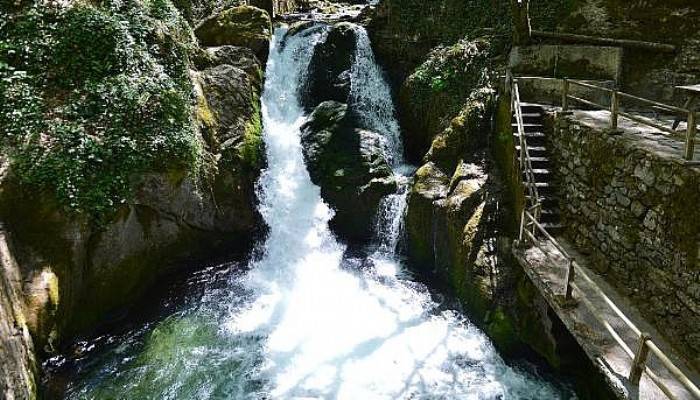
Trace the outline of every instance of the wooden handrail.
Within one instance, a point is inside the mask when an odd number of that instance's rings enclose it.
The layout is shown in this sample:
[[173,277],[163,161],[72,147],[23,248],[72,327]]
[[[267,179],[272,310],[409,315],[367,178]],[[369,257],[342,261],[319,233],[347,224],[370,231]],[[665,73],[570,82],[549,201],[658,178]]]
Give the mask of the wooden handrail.
[[[515,112],[520,148],[520,158],[519,163],[521,172],[524,172],[526,176],[526,187],[530,198],[530,202],[536,208],[541,202],[538,189],[537,189],[535,177],[526,137],[522,113],[522,105],[520,97],[518,81],[514,80],[512,84],[512,106]],[[536,209],[536,214],[539,219],[540,212],[539,209]]]
[[696,399],[700,399],[700,390],[670,359],[653,341],[648,335],[640,330],[578,264],[547,230],[537,220],[530,212],[533,208],[522,211],[520,234],[521,242],[525,236],[530,238],[534,246],[544,253],[546,257],[551,258],[547,250],[543,248],[534,233],[529,232],[525,227],[531,225],[542,233],[547,240],[566,260],[569,268],[565,284],[565,295],[568,301],[574,289],[579,293],[583,293],[573,279],[573,275],[583,277],[598,296],[602,297],[608,306],[638,338],[638,344],[636,352],[631,349],[611,324],[598,312],[596,307],[583,294],[580,298],[594,316],[605,328],[611,335],[615,341],[633,361],[629,379],[633,384],[638,384],[642,373],[646,373],[665,395],[673,400],[677,399],[670,390],[658,376],[655,372],[646,365],[647,354],[650,350],[678,382],[686,388]]
[[[562,107],[563,111],[568,111],[570,99],[597,109],[609,110],[611,114],[610,123],[611,129],[617,130],[618,126],[618,117],[622,116],[631,120],[674,135],[678,133],[674,129],[664,126],[659,123],[626,112],[620,111],[620,98],[626,98],[671,112],[676,114],[687,115],[687,127],[685,138],[686,143],[683,156],[688,161],[692,161],[694,157],[695,138],[697,131],[697,125],[695,111],[666,104],[615,90],[576,80],[564,79],[562,98]],[[589,100],[569,94],[571,84],[605,92],[611,95],[611,104],[609,108]],[[533,77],[529,79],[537,79]]]

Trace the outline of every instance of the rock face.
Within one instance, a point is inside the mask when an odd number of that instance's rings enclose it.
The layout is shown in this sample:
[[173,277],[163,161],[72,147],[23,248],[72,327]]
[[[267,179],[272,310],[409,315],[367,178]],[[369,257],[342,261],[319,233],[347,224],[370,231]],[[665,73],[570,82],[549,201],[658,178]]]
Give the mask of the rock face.
[[[491,149],[491,118],[494,110],[493,67],[489,39],[484,38],[472,41],[462,40],[453,45],[434,49],[423,64],[418,66],[400,86],[399,109],[409,158],[421,162],[408,198],[408,208],[405,222],[409,265],[431,282],[458,298],[475,322],[491,336],[502,351],[520,351],[525,344],[546,359],[554,366],[560,366],[567,354],[560,348],[567,338],[561,334],[561,324],[512,257],[510,246],[516,230],[516,217],[502,173],[493,160],[501,143]],[[519,186],[512,191],[522,191]]]
[[351,68],[355,58],[356,42],[356,33],[353,23],[337,23],[331,28],[325,41],[316,46],[309,66],[308,81],[302,97],[303,105],[310,111],[323,101],[333,100],[347,104],[351,88]]
[[320,104],[310,116],[308,121],[302,128],[302,140],[304,156],[313,182],[321,187],[322,196],[336,212],[330,226],[345,239],[364,241],[372,235],[373,221],[382,197],[394,192],[397,188],[392,172],[384,156],[381,138],[378,133],[354,128],[348,113],[347,105],[332,101],[327,101]]
[[[256,209],[255,182],[264,163],[259,101],[262,71],[256,57],[248,50],[227,46],[210,50],[212,66],[200,72],[191,72],[198,100],[194,116],[209,163],[207,179],[197,178],[175,167],[141,176],[133,199],[119,209],[107,220],[97,223],[86,216],[65,212],[48,193],[38,193],[17,183],[10,170],[5,172],[0,183],[0,220],[12,235],[12,255],[20,265],[23,299],[23,316],[38,351],[51,353],[63,339],[88,330],[139,295],[160,276],[188,259],[209,256],[213,253],[246,248],[260,229],[262,223]],[[231,61],[236,64],[214,64]]]
[[[159,276],[184,259],[201,256],[209,252],[240,248],[250,242],[261,222],[256,210],[254,185],[263,162],[259,109],[260,81],[255,82],[244,70],[230,65],[219,65],[196,74],[200,93],[197,110],[201,132],[212,158],[211,180],[206,190],[190,176],[176,168],[164,173],[153,173],[143,176],[134,200],[121,208],[105,225],[97,225],[84,217],[66,214],[47,196],[40,196],[13,183],[11,174],[0,184],[0,219],[13,234],[17,259],[21,264],[26,284],[24,290],[27,295],[28,323],[38,349],[51,352],[61,339],[88,329],[139,294]],[[57,293],[48,297],[42,293]]]
[[230,45],[246,47],[252,49],[261,60],[266,61],[269,50],[269,44],[272,31],[271,16],[264,10],[249,6],[240,6],[226,9],[203,20],[195,29],[195,33],[201,45],[206,46],[215,46]]
[[[489,123],[488,116],[493,90],[493,71],[491,63],[491,44],[486,38],[471,41],[463,40],[451,46],[439,47],[431,52],[427,60],[414,71],[401,85],[399,96],[400,118],[405,131],[406,152],[410,159],[420,160],[429,149],[436,158],[445,158],[452,169],[457,159],[456,155],[469,151],[468,145],[476,139],[484,139],[483,129],[487,129]],[[470,130],[474,131],[466,138],[459,138],[458,132],[464,133]]]
[[33,345],[24,314],[24,308],[20,267],[12,254],[11,243],[4,228],[0,227],[0,397],[9,400],[29,400],[35,398],[36,386],[35,374],[37,367],[33,349]]

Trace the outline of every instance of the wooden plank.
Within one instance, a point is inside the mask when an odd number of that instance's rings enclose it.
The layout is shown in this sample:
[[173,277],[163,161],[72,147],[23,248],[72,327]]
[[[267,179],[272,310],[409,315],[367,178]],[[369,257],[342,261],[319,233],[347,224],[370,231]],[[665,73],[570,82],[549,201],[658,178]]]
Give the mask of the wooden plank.
[[676,134],[677,132],[670,128],[657,123],[645,118],[640,117],[629,113],[620,111],[618,114],[626,118],[639,123],[645,125],[652,127],[664,132],[672,134]]
[[554,39],[566,42],[580,43],[584,43],[609,46],[615,46],[672,53],[676,51],[676,46],[668,44],[642,41],[625,39],[618,39],[567,33],[562,33],[533,30],[531,35],[536,38],[550,39]]
[[585,104],[595,108],[604,110],[608,110],[608,107],[599,104],[588,100],[571,95],[569,95],[568,98],[574,100],[583,104]]
[[676,86],[677,89],[683,90],[700,94],[700,84],[695,84],[697,85],[692,85]]
[[570,83],[580,86],[598,90],[610,93],[614,91],[611,89],[595,85],[585,82],[578,80],[570,80],[569,79]]
[[658,347],[653,341],[650,341],[646,344],[649,348],[659,359],[674,377],[676,379],[691,392],[696,399],[700,399],[700,390],[662,351]]
[[619,96],[622,97],[631,99],[658,107],[672,112],[685,115],[689,112],[687,109],[682,108],[673,106],[647,99],[636,96],[622,92],[619,92]]

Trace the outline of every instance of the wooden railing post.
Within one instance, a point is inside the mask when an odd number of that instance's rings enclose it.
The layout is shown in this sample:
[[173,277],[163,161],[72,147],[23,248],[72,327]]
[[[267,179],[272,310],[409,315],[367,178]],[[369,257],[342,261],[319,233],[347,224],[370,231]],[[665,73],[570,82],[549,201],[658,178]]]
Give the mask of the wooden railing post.
[[575,270],[574,263],[573,259],[569,258],[568,261],[568,266],[566,279],[565,300],[570,302],[573,298],[573,284],[575,277]]
[[619,101],[619,96],[617,91],[613,90],[611,100],[611,110],[610,108],[611,116],[610,125],[612,130],[615,131],[618,129],[618,123]]
[[647,343],[651,338],[648,333],[642,332],[639,338],[638,342],[638,346],[635,355],[630,373],[629,379],[632,384],[638,385],[642,375],[646,367],[646,361],[648,356],[649,350]]
[[523,210],[523,212],[521,214],[520,228],[519,235],[519,243],[523,244],[524,242],[524,232],[525,226],[526,210]]
[[688,114],[686,139],[685,156],[685,160],[693,160],[694,156],[695,137],[697,130],[697,125],[694,111],[690,110]]
[[562,111],[567,111],[568,109],[568,100],[570,85],[568,78],[564,78],[563,81],[562,102]]

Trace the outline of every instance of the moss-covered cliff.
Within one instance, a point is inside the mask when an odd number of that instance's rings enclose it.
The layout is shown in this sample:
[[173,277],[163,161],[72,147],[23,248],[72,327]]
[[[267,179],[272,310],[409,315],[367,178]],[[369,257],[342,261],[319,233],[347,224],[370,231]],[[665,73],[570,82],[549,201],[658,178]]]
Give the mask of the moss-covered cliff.
[[[19,308],[40,354],[52,353],[66,339],[89,330],[142,293],[159,276],[189,258],[246,248],[263,228],[255,204],[255,183],[264,164],[260,101],[263,72],[258,56],[271,35],[270,17],[262,10],[242,6],[231,11],[240,17],[229,31],[219,33],[217,47],[202,47],[202,39],[197,37],[183,4],[164,0],[91,2],[2,2],[0,24],[0,150],[0,220],[12,240],[8,250],[20,266]],[[254,44],[241,39],[244,35],[257,37]]]

